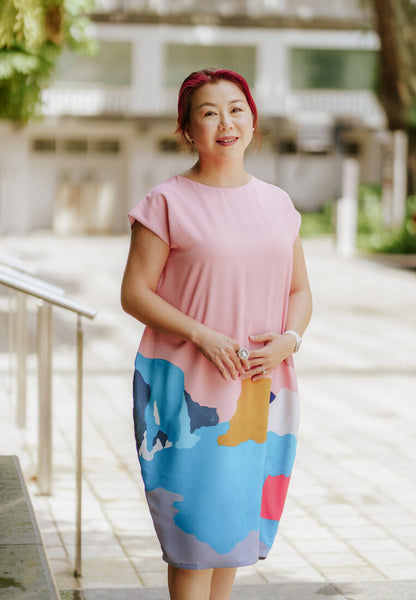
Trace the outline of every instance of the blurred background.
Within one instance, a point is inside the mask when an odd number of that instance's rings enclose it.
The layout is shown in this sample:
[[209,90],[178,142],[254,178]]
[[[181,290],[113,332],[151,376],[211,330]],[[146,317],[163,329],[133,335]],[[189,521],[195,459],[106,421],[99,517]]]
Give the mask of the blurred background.
[[[0,20],[0,233],[47,229],[60,233],[118,233],[127,231],[126,213],[151,186],[186,168],[193,159],[179,150],[174,136],[177,92],[183,78],[193,70],[207,66],[224,67],[242,72],[252,88],[261,116],[262,146],[248,155],[247,168],[255,174],[288,190],[297,207],[305,214],[303,233],[330,233],[336,226],[334,201],[345,194],[345,177],[359,199],[358,244],[365,248],[415,252],[414,199],[406,200],[414,191],[413,131],[415,123],[415,6],[411,0],[336,0],[329,3],[323,0],[139,0],[33,0],[20,15],[12,0],[4,0]],[[355,166],[345,173],[344,159],[354,159]]]

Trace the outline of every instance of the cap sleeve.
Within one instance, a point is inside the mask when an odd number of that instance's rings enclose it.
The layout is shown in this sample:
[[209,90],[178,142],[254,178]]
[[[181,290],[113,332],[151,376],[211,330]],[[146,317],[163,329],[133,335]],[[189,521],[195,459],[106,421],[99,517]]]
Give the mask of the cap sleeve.
[[128,214],[129,220],[132,228],[136,221],[138,221],[154,233],[170,246],[169,217],[167,202],[164,194],[155,191],[151,191],[141,200],[140,200]]

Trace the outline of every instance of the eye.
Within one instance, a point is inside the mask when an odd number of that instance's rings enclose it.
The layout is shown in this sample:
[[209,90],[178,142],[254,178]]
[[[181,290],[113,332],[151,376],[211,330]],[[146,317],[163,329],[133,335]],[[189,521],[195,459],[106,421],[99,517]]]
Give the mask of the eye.
[[214,111],[207,111],[204,115],[204,117],[208,117],[213,116],[216,114]]
[[231,112],[239,112],[243,110],[241,108],[236,106],[236,107],[233,108]]

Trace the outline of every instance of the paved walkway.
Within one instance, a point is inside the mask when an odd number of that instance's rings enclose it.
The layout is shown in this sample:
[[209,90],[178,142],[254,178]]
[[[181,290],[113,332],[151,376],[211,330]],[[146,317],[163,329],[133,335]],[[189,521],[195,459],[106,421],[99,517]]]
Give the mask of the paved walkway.
[[[296,358],[303,407],[298,454],[280,531],[269,559],[239,570],[234,598],[294,600],[311,598],[404,600],[416,597],[416,539],[416,272],[392,268],[364,259],[342,260],[336,256],[331,239],[306,240],[305,247],[316,308],[302,351]],[[39,497],[36,485],[36,358],[34,352],[35,315],[31,313],[27,429],[15,428],[13,381],[8,376],[9,361],[6,352],[6,314],[0,312],[0,453],[19,455],[58,585],[65,598],[92,600],[166,599],[165,569],[147,510],[139,476],[131,422],[131,373],[141,328],[119,308],[119,284],[128,248],[128,237],[57,238],[47,233],[0,237],[0,249],[18,251],[22,259],[36,266],[38,275],[66,289],[69,297],[98,309],[97,319],[85,323],[85,418],[83,532],[83,577],[76,581],[72,576],[74,553],[74,490],[75,318],[58,309],[54,310],[54,473],[52,497]],[[5,297],[0,296],[1,308],[5,311]]]

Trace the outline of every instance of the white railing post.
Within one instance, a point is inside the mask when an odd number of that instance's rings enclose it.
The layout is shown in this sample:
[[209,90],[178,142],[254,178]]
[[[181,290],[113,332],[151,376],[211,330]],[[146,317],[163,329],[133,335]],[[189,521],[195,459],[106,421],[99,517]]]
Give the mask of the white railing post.
[[52,307],[49,303],[39,302],[38,309],[38,330],[37,334],[38,368],[39,410],[38,443],[38,484],[41,495],[50,495],[52,490]]
[[77,399],[76,422],[76,515],[76,528],[75,551],[75,563],[74,576],[77,577],[81,576],[81,558],[82,536],[82,451],[83,429],[83,338],[82,319],[80,315],[77,316]]
[[8,301],[9,305],[8,312],[8,343],[9,365],[9,391],[12,398],[14,393],[15,363],[16,341],[16,302],[15,304],[16,294],[14,290],[8,290]]
[[359,165],[356,159],[349,158],[344,160],[342,171],[342,196],[337,203],[336,238],[337,251],[344,257],[350,257],[355,253],[356,243],[358,212],[358,196],[359,174]]
[[17,427],[24,428],[26,424],[26,404],[27,382],[27,308],[26,295],[19,291],[16,295],[16,318],[15,322],[16,328],[16,345],[17,367]]

